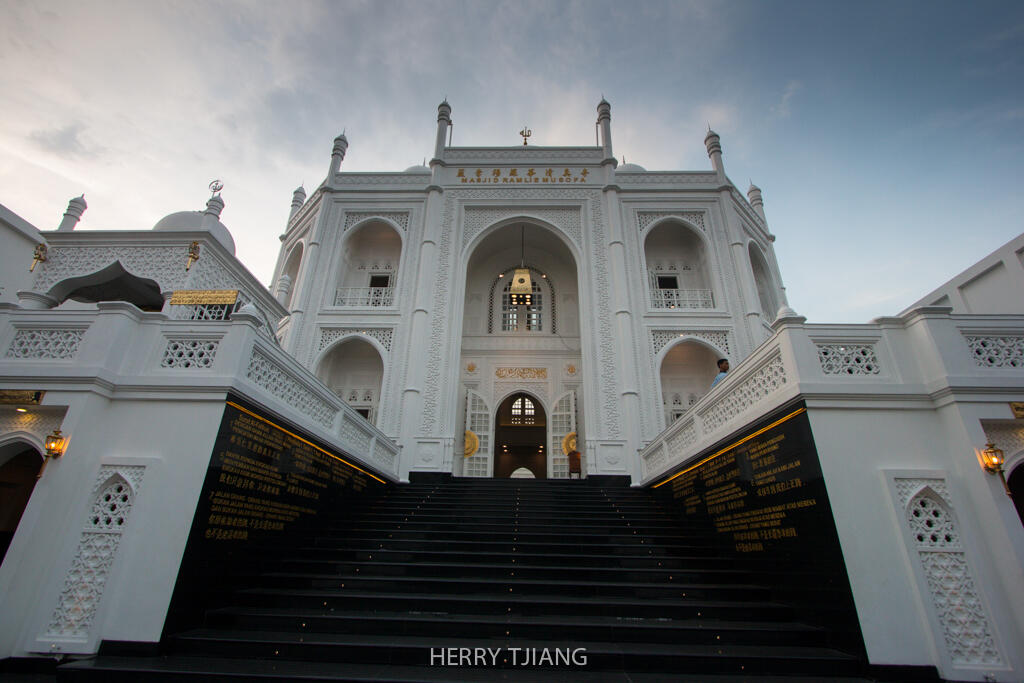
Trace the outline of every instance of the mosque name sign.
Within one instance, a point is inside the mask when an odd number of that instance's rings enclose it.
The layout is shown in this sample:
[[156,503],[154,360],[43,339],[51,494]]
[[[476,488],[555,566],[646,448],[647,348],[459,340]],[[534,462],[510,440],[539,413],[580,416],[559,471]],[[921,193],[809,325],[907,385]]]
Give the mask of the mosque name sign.
[[473,169],[458,168],[456,177],[461,183],[468,184],[581,184],[593,181],[587,180],[592,173],[586,168],[573,169],[569,167],[527,168],[511,167],[509,168],[495,168],[487,170],[481,168]]

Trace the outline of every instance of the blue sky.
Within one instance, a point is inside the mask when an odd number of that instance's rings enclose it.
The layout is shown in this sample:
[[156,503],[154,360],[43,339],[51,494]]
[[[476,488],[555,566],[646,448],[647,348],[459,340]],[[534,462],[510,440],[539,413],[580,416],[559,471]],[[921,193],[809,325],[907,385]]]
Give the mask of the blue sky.
[[170,211],[203,208],[211,178],[225,181],[223,221],[235,236],[239,256],[264,283],[270,279],[293,188],[315,188],[326,174],[333,137],[345,128],[350,144],[345,171],[401,170],[431,155],[437,103],[446,95],[453,107],[455,145],[517,145],[517,130],[528,123],[534,145],[592,145],[595,107],[602,94],[611,102],[616,156],[651,170],[709,169],[702,140],[708,122],[722,137],[726,172],[743,191],[751,179],[764,190],[765,207],[791,305],[812,322],[859,322],[894,313],[1024,230],[1020,198],[1024,164],[1024,3],[1016,2],[429,2],[53,2],[0,0],[0,202],[43,229],[56,228],[69,198],[84,192],[89,204],[81,229],[146,229]]

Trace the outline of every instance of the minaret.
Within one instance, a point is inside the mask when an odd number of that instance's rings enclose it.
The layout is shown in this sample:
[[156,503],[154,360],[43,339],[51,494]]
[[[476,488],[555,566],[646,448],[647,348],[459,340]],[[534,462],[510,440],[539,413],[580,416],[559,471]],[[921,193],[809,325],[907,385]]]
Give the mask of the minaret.
[[341,164],[344,159],[348,146],[348,141],[344,133],[335,138],[332,152],[330,168],[328,178],[328,182],[332,181],[334,175],[339,172]]
[[293,194],[289,216],[289,221],[297,213],[306,200],[306,193],[303,187],[300,185],[293,193]]
[[204,229],[210,224],[218,222],[221,213],[225,205],[219,193],[214,193],[208,201],[205,209],[203,212],[204,216],[202,222]]
[[612,143],[610,125],[611,118],[610,111],[610,104],[602,97],[597,107],[598,117],[597,122],[600,128],[601,134],[601,141],[605,160],[612,159],[614,160],[612,148]]
[[435,161],[443,159],[446,137],[448,132],[448,128],[452,125],[451,114],[451,107],[445,99],[438,107],[437,130],[436,136],[434,157],[431,161],[431,166],[433,166]]
[[713,168],[718,175],[724,178],[724,167],[722,159],[722,150],[719,135],[709,128],[705,140],[708,155],[712,162]]
[[761,189],[752,183],[751,184],[747,192],[748,200],[751,206],[763,220],[766,220],[763,205],[762,193]]
[[84,195],[74,198],[69,201],[67,209],[57,230],[60,231],[73,231],[76,225],[80,220],[82,215],[87,207]]

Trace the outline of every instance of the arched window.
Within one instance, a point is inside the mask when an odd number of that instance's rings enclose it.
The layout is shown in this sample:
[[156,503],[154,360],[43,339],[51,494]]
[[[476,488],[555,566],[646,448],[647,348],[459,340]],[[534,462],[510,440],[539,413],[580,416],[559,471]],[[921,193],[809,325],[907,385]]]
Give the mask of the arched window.
[[521,425],[532,425],[535,421],[536,411],[534,403],[528,397],[519,397],[513,402],[511,410],[511,420],[512,424]]
[[512,282],[510,277],[502,291],[502,332],[517,332],[521,331],[536,332],[542,331],[542,322],[543,304],[540,284],[536,280],[532,280],[531,285],[532,294],[528,296],[509,294]]

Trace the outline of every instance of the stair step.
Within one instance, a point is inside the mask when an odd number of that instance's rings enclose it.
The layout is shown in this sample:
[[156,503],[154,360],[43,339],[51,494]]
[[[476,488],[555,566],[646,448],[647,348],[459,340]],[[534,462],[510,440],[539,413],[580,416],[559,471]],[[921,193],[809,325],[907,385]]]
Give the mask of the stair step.
[[[436,666],[421,667],[398,664],[345,664],[274,659],[270,660],[199,657],[173,655],[149,658],[135,657],[104,657],[65,664],[58,668],[58,680],[70,683],[137,683],[141,681],[162,683],[197,679],[207,683],[235,683],[254,680],[285,683],[291,681],[344,681],[356,683],[491,683],[510,680],[511,672],[505,669]],[[564,666],[556,671],[559,683],[665,683],[665,674],[616,671],[596,671]],[[778,675],[758,675],[757,683],[870,683],[868,679],[815,674],[810,676]],[[676,683],[754,683],[747,675],[673,673],[670,679]],[[545,669],[518,668],[513,675],[518,683],[550,683],[553,671]]]
[[713,645],[726,644],[778,644],[823,646],[827,635],[819,628],[799,623],[735,621],[704,619],[629,618],[609,615],[573,616],[559,615],[526,616],[502,614],[439,614],[419,612],[356,611],[317,613],[295,608],[225,608],[209,612],[207,626],[245,630],[282,631],[301,633],[351,633],[459,637],[470,631],[475,637],[536,640],[550,638],[564,638],[566,633],[572,633],[574,638],[582,640],[623,642],[630,641]]
[[637,668],[650,670],[742,674],[753,675],[784,672],[857,674],[859,661],[850,655],[827,648],[792,646],[767,647],[743,645],[709,646],[650,643],[619,643],[580,641],[571,639],[547,640],[456,638],[358,634],[300,634],[287,632],[225,631],[210,629],[197,629],[172,638],[172,646],[177,653],[190,655],[203,654],[220,657],[377,663],[399,663],[430,667],[432,654],[436,657],[446,648],[503,649],[502,656],[513,657],[511,648],[517,648],[516,657],[522,653],[560,650],[570,652],[582,649],[587,653],[587,668],[616,670]]

